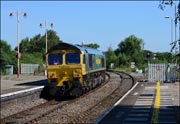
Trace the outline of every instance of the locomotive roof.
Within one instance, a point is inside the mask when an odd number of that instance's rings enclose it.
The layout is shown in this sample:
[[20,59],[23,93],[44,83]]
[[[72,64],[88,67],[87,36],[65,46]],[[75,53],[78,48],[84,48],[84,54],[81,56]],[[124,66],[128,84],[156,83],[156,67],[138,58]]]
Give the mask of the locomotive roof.
[[51,48],[48,52],[51,52],[55,50],[61,50],[59,49],[65,50],[71,48],[69,49],[73,49],[81,51],[81,53],[95,54],[102,55],[104,55],[102,54],[104,53],[99,50],[87,47],[86,47],[79,45],[75,44],[77,45],[66,43],[59,43],[59,44]]

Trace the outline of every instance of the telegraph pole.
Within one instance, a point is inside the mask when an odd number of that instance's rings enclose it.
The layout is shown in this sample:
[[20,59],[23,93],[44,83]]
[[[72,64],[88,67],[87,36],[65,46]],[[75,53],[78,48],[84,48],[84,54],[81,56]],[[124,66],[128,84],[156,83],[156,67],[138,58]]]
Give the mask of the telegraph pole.
[[[46,44],[45,49],[46,47],[46,54],[48,50],[48,46],[47,41],[48,43],[47,35],[48,27],[48,23],[46,19],[45,21],[45,30],[46,40]],[[51,28],[53,27],[53,23],[50,24]],[[42,23],[40,23],[40,27],[42,27]]]
[[[17,69],[18,67],[17,77],[19,80],[20,76],[20,59],[21,55],[19,51],[21,49],[19,49],[20,35],[20,12],[18,7],[17,11],[16,15],[17,13],[17,55],[16,56],[18,61],[17,62]],[[28,15],[25,13],[22,15],[25,17]],[[13,12],[12,13],[11,11],[10,16],[13,16]]]

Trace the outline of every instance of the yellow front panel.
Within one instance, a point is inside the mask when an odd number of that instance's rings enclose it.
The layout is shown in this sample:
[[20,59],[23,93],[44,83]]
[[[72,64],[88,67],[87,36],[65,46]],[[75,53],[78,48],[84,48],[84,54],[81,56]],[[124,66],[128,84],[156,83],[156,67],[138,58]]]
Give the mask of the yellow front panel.
[[79,65],[73,65],[69,66],[49,66],[47,69],[48,79],[49,83],[53,82],[56,78],[57,83],[56,81],[56,86],[63,86],[63,83],[64,81],[71,82],[73,81],[73,78],[79,78],[81,83],[82,81],[82,72],[83,74],[82,67]]
[[[66,49],[64,50],[58,50],[54,51],[49,54],[46,55],[47,71],[47,75],[48,81],[49,83],[54,82],[55,82],[56,86],[63,86],[63,82],[65,81],[69,82],[73,82],[74,78],[78,78],[82,84],[83,80],[82,76],[86,74],[86,72],[85,64],[83,64],[83,53],[81,53],[78,51],[76,50]],[[51,54],[61,54],[62,56],[62,63],[58,65],[51,65],[53,64],[49,65],[48,64],[48,56]],[[66,59],[66,55],[69,53],[75,53],[80,55],[80,62],[77,64],[70,63],[70,65]]]

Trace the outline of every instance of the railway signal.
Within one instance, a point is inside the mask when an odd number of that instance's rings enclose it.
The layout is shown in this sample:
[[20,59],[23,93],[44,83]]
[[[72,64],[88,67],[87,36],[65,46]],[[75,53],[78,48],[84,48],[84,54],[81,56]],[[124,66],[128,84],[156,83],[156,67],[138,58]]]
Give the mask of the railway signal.
[[19,52],[20,53],[16,53],[16,58],[19,59],[21,58],[21,53]]
[[149,65],[151,58],[151,53],[152,52],[148,51],[146,53],[146,59]]
[[152,54],[148,51],[146,54],[146,58],[149,59],[150,59],[151,55]]
[[51,28],[53,28],[53,23],[51,23]]
[[12,11],[9,15],[9,16],[13,16],[13,15]]

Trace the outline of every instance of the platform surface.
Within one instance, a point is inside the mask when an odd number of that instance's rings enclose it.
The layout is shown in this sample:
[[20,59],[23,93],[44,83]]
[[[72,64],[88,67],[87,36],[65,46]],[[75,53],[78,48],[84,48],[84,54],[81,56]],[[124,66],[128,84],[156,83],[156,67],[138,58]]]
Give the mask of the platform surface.
[[1,94],[3,94],[17,91],[27,89],[36,87],[41,86],[43,86],[47,84],[47,78],[46,76],[42,76],[28,75],[20,75],[20,77],[18,80],[17,75],[4,75],[6,76],[1,76],[1,85],[0,90],[1,88]]
[[[160,95],[159,97],[160,105],[158,109],[154,107],[155,102],[157,94],[157,83],[144,82],[140,82],[135,89],[131,92],[117,105],[102,119],[98,121],[97,122],[101,124],[111,124],[111,123],[115,124],[119,123],[126,124],[149,124],[153,122],[154,120],[160,124],[178,124],[179,122],[178,118],[180,117],[177,111],[180,111],[176,109],[179,108],[179,99],[180,101],[179,92],[179,82],[173,83],[160,83]],[[157,113],[156,111],[158,111],[158,115]]]

